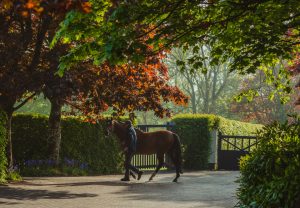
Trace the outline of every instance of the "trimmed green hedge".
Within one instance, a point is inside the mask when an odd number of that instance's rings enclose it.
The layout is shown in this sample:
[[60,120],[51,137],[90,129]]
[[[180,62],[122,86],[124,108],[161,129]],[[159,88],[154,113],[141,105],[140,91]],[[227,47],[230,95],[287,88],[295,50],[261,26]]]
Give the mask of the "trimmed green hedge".
[[[104,131],[105,123],[101,122],[97,124],[92,124],[84,121],[78,118],[67,117],[62,119],[62,138],[60,155],[62,162],[76,168],[82,167],[87,169],[89,174],[102,174],[117,173],[122,170],[122,158],[116,138],[105,138]],[[14,157],[22,172],[28,165],[35,166],[47,165],[45,161],[49,158],[50,152],[49,143],[47,140],[47,135],[48,117],[46,116],[27,114],[18,114],[13,117],[12,126],[13,131],[12,132]]]
[[174,131],[180,136],[183,147],[183,164],[184,168],[189,169],[204,169],[208,167],[208,160],[210,152],[210,134],[211,130],[216,129],[218,125],[219,120],[217,116],[213,115],[205,115],[193,114],[195,115],[187,114],[182,114],[174,117],[171,121],[175,123]]
[[217,117],[219,118],[219,122],[218,129],[222,134],[227,135],[244,135],[242,136],[252,135],[256,134],[257,131],[263,128],[263,125],[258,124],[254,124],[243,122],[238,121],[234,120],[230,120],[222,117]]
[[276,123],[266,127],[260,132],[258,136],[261,142],[257,149],[250,154],[241,159],[240,164],[241,176],[239,180],[240,185],[237,194],[240,207],[245,208],[254,208],[258,207],[262,208],[277,207],[288,208],[299,207],[300,197],[300,122],[293,124],[280,124]]
[[5,181],[7,172],[7,165],[6,148],[6,130],[5,126],[6,120],[6,115],[1,109],[0,111],[0,183],[6,182]]
[[211,135],[211,130],[218,129],[221,133],[231,135],[250,135],[252,134],[262,127],[262,125],[252,124],[231,120],[226,119],[218,116],[206,114],[181,114],[175,116],[172,120],[175,124],[174,131],[180,136],[183,147],[183,160],[184,168],[197,170],[202,169],[206,169],[208,166],[208,161],[210,153]]

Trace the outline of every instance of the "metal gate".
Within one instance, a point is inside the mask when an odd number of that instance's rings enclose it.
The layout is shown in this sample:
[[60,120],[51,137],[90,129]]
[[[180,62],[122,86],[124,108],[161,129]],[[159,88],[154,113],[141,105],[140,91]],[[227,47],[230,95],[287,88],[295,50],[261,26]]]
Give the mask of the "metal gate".
[[219,131],[218,140],[218,169],[221,170],[239,170],[239,161],[240,157],[250,153],[250,151],[257,147],[258,141],[257,137],[253,136],[242,136],[226,135],[222,135]]
[[[132,160],[132,164],[138,168],[145,169],[154,169],[158,163],[156,156],[156,154],[152,154],[154,155],[135,155]],[[164,129],[165,130],[172,130],[172,127],[175,126],[171,123],[168,123],[164,125],[138,125],[137,127],[141,130],[145,132],[148,132],[160,130]],[[166,168],[164,165],[163,168]]]

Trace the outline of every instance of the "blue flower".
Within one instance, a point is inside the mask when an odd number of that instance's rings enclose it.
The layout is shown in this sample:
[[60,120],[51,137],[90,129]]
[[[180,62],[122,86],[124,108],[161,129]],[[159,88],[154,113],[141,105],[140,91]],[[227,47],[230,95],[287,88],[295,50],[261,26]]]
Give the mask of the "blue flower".
[[87,169],[88,165],[87,163],[83,163],[81,164],[80,164],[79,168],[82,169]]

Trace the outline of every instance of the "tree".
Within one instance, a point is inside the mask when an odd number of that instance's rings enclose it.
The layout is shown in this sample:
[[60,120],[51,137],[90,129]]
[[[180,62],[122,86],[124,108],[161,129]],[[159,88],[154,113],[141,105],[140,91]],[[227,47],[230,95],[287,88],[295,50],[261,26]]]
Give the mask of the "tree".
[[[48,50],[47,43],[52,38],[59,23],[64,17],[67,10],[87,6],[77,1],[51,1],[53,0],[35,1],[31,0],[25,1],[8,1],[6,0],[1,2],[0,15],[0,66],[0,107],[8,114],[7,133],[9,161],[10,170],[13,166],[11,135],[11,121],[13,112],[19,108],[38,93],[41,92],[43,83],[40,72],[44,66],[41,60],[41,54]],[[15,106],[18,101],[22,101],[16,106]]]
[[[148,58],[145,62],[138,65],[125,64],[121,66],[110,66],[108,63],[98,67],[90,63],[82,63],[72,70],[66,71],[63,77],[52,77],[48,74],[50,84],[46,82],[46,86],[44,92],[46,96],[51,102],[51,111],[49,119],[49,134],[54,142],[53,149],[53,158],[58,164],[59,160],[59,153],[61,137],[60,127],[61,109],[63,104],[67,104],[80,111],[92,120],[97,119],[106,110],[111,107],[115,115],[123,115],[126,111],[131,112],[136,110],[143,111],[153,110],[156,116],[162,117],[166,116],[170,116],[170,110],[162,105],[165,102],[172,102],[179,105],[183,105],[187,103],[187,98],[177,87],[173,87],[167,84],[168,80],[167,68],[161,62],[162,54],[159,54],[155,57]],[[54,60],[50,62],[58,64],[58,56],[51,55],[51,57],[56,57],[56,63]]]
[[[88,61],[80,64],[62,77],[58,77],[54,74],[59,64],[59,59],[72,45],[58,44],[51,50],[48,46],[56,31],[58,25],[68,10],[77,9],[89,12],[89,2],[73,1],[33,1],[29,0],[20,3],[9,1],[2,2],[1,17],[5,21],[1,23],[1,44],[1,85],[0,106],[8,112],[10,125],[13,111],[17,109],[16,105],[28,91],[29,95],[18,106],[19,108],[36,94],[43,92],[51,103],[51,110],[49,118],[49,138],[53,143],[53,153],[52,157],[58,164],[60,143],[60,122],[62,105],[67,103],[77,107],[87,114],[93,116],[112,106],[115,112],[121,114],[126,110],[130,111],[135,109],[144,110],[153,109],[158,116],[169,115],[170,111],[161,105],[162,99],[167,102],[172,100],[176,103],[185,103],[187,98],[176,88],[166,85],[167,72],[165,67],[160,65],[159,58],[162,54],[150,58],[140,65],[125,64],[118,67],[111,66],[108,62],[99,67],[95,67]],[[11,138],[10,133],[8,137],[10,145],[10,167],[13,166]]]
[[[281,62],[271,67],[264,70],[259,71],[254,75],[249,75],[241,82],[240,91],[255,90],[256,95],[251,102],[245,98],[238,102],[235,101],[231,103],[231,111],[235,113],[239,113],[244,121],[251,122],[257,122],[263,124],[269,124],[275,121],[282,123],[286,122],[288,119],[288,114],[292,114],[296,112],[294,107],[295,99],[297,95],[297,92],[292,93],[289,97],[290,101],[285,104],[283,104],[279,94],[283,92],[276,90],[270,81],[266,81],[271,75],[266,76],[266,73],[271,73],[274,77],[279,77],[284,84],[287,78],[280,73],[286,68],[286,63]],[[292,87],[295,83],[295,81],[291,83]]]
[[[194,57],[191,61],[192,66],[196,66],[204,62],[199,55],[199,48],[198,44],[210,46],[212,50],[210,64],[215,65],[226,60],[231,59],[229,70],[241,73],[253,73],[261,67],[268,65],[278,58],[290,60],[298,49],[299,43],[300,16],[298,12],[300,8],[300,2],[296,0],[288,0],[283,2],[234,0],[196,1],[179,0],[159,1],[150,1],[146,0],[140,1],[112,1],[112,4],[107,4],[103,1],[98,2],[91,0],[92,5],[92,12],[86,16],[74,12],[68,15],[56,37],[55,42],[60,39],[64,41],[76,41],[77,45],[62,61],[60,68],[62,72],[78,61],[90,59],[97,63],[108,61],[112,64],[121,64],[127,61],[137,62],[160,51],[169,49],[174,46],[193,47]],[[274,87],[287,92],[291,91],[290,86],[276,83]],[[155,48],[150,55],[146,49],[146,44]],[[151,33],[154,34],[145,42],[141,41]],[[92,36],[88,42],[81,42]]]
[[168,73],[167,69],[160,59],[160,54],[156,57],[150,57],[143,63],[137,65],[125,64],[121,66],[110,66],[109,64],[105,64],[100,67],[90,65],[90,67],[82,67],[86,75],[85,80],[80,88],[81,89],[78,97],[73,96],[70,101],[75,105],[80,107],[86,115],[94,117],[111,107],[115,115],[122,115],[127,111],[132,112],[136,110],[143,111],[153,110],[156,116],[161,117],[170,116],[171,110],[163,106],[163,103],[172,102],[176,104],[183,105],[187,103],[188,99],[178,88],[168,85]]
[[226,101],[231,99],[233,97],[234,93],[238,86],[237,77],[234,73],[230,73],[228,69],[229,62],[211,66],[209,61],[210,57],[210,48],[203,46],[199,46],[201,59],[207,59],[202,63],[205,65],[199,65],[197,69],[188,61],[193,58],[193,53],[191,49],[185,50],[182,48],[177,48],[173,49],[166,60],[171,72],[172,81],[187,93],[190,97],[191,113],[205,113],[222,114],[226,108]]
[[[72,54],[85,52],[85,56],[91,55],[98,60],[108,60],[112,63],[130,59],[136,60],[132,56],[138,47],[142,52],[146,45],[139,41],[152,32],[156,33],[146,42],[159,51],[175,44],[185,44],[194,45],[197,53],[199,43],[212,46],[213,62],[219,59],[227,59],[229,55],[232,59],[231,70],[238,70],[242,72],[254,72],[259,65],[270,62],[277,57],[290,58],[292,52],[297,46],[299,34],[299,16],[298,12],[300,5],[298,0],[290,0],[282,2],[262,1],[218,1],[187,1],[183,0],[153,1],[144,0],[139,2],[133,1],[113,1],[111,6],[103,7],[103,2],[91,1],[94,10],[88,15],[82,15],[74,13],[70,14],[64,23],[58,36],[68,39],[85,39],[87,34],[97,34],[89,44],[89,51],[86,44],[78,45],[77,50],[71,52],[69,58],[74,60]],[[291,28],[296,31],[293,35],[287,36],[288,32]],[[106,15],[106,21],[98,18],[100,14]],[[148,55],[148,53],[140,53],[139,55]],[[110,38],[105,34],[111,34]]]

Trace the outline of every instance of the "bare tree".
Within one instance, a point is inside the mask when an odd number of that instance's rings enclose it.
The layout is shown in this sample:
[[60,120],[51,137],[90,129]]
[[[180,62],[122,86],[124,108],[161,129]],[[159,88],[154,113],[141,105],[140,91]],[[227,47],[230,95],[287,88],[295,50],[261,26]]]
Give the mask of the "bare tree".
[[[201,46],[197,56],[202,58],[204,64],[200,67],[196,68],[189,63],[189,59],[195,55],[191,50],[185,50],[182,48],[177,48],[173,49],[166,59],[165,61],[168,65],[172,82],[186,92],[190,96],[189,111],[193,113],[216,113],[225,109],[226,100],[232,97],[234,93],[238,91],[238,75],[237,75],[228,71],[230,61],[220,64],[212,65],[210,58],[210,49],[205,46]],[[178,64],[179,61],[182,64]]]

